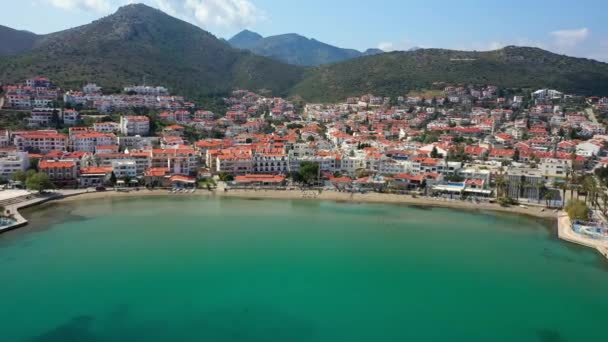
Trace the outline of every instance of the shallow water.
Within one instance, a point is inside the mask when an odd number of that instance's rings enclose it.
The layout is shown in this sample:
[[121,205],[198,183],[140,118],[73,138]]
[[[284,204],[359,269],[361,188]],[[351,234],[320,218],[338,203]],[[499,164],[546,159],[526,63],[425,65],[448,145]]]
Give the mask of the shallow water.
[[397,206],[291,201],[254,201],[227,199],[145,198],[104,200],[43,206],[27,212],[32,225],[0,236],[0,341],[395,341],[580,341],[608,337],[606,322],[608,311],[608,263],[593,251],[558,241],[551,223],[507,215]]

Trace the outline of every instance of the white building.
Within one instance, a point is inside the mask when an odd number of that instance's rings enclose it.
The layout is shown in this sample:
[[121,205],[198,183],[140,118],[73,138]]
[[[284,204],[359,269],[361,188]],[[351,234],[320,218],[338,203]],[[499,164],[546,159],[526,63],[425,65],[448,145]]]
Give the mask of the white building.
[[79,133],[73,134],[70,138],[71,146],[73,151],[86,152],[90,152],[94,153],[97,146],[108,146],[117,144],[117,139],[115,135],[111,133],[87,132],[85,133]]
[[121,116],[120,123],[120,132],[125,135],[131,136],[136,135],[143,135],[141,136],[149,135],[150,127],[150,121],[148,117],[144,116]]
[[86,94],[96,94],[101,92],[102,88],[93,83],[89,83],[82,88],[82,91]]
[[77,125],[80,121],[80,115],[78,111],[68,109],[63,112],[63,121],[64,125],[69,126],[73,126]]
[[119,179],[131,178],[135,178],[138,174],[137,166],[135,160],[113,160],[112,163],[112,168],[115,175]]
[[113,122],[97,122],[93,124],[93,130],[97,132],[104,133],[116,133],[120,131],[120,124]]
[[599,154],[601,150],[601,147],[597,144],[590,142],[586,141],[588,142],[583,142],[577,145],[576,148],[576,154],[580,156],[589,157],[595,156]]
[[15,173],[19,171],[25,171],[29,168],[30,164],[29,158],[27,152],[9,152],[7,156],[0,157],[0,177],[8,179]]
[[45,154],[51,151],[63,151],[67,150],[68,141],[68,137],[64,134],[45,132],[39,132],[33,131],[18,134],[14,136],[14,143],[19,151],[31,151]]
[[542,174],[546,178],[566,178],[567,175],[572,165],[572,161],[569,159],[546,158],[541,160],[541,162],[538,167]]
[[32,110],[30,118],[28,120],[28,127],[50,127],[53,117],[53,113],[55,112],[57,116],[57,119],[61,118],[62,112],[60,109],[56,109],[46,107],[42,108],[36,108]]

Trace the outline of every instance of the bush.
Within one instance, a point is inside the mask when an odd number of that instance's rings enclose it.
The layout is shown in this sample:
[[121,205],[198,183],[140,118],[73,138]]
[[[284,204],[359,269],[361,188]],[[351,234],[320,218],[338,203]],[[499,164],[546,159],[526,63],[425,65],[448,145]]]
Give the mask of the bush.
[[518,204],[518,202],[512,198],[508,197],[502,197],[498,199],[498,203],[502,206],[504,207]]
[[589,215],[590,211],[585,202],[580,200],[571,200],[567,205],[565,209],[569,216],[571,220],[580,220],[585,221],[589,219]]

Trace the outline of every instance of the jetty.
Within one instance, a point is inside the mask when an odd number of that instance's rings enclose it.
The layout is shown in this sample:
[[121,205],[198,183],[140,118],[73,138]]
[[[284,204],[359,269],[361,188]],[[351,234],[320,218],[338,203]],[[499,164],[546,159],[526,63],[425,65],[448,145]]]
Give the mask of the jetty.
[[562,211],[558,215],[558,237],[563,240],[583,246],[590,248],[596,249],[600,254],[607,258],[608,258],[608,240],[593,239],[577,233],[572,229],[572,223],[567,213]]
[[20,209],[24,209],[36,205],[53,200],[66,197],[77,195],[88,192],[85,190],[70,190],[54,192],[35,193],[24,190],[6,190],[0,192],[0,206],[5,207],[5,214],[7,214],[12,222],[7,225],[0,226],[0,234],[25,226],[28,222],[19,212]]

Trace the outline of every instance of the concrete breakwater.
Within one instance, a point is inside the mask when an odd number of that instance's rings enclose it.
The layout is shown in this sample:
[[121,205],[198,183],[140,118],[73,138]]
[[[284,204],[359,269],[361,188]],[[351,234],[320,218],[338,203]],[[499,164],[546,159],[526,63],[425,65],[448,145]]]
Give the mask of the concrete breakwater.
[[604,240],[598,240],[589,238],[577,233],[573,231],[572,227],[572,223],[567,213],[561,211],[558,217],[558,237],[563,240],[580,245],[587,247],[596,249],[600,254],[607,258],[608,258],[608,241]]

